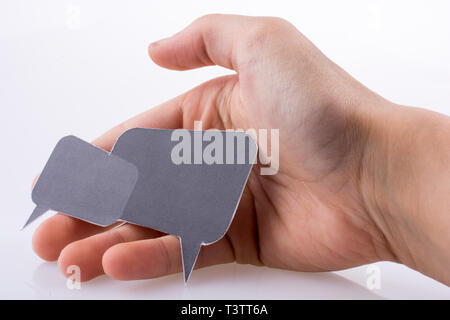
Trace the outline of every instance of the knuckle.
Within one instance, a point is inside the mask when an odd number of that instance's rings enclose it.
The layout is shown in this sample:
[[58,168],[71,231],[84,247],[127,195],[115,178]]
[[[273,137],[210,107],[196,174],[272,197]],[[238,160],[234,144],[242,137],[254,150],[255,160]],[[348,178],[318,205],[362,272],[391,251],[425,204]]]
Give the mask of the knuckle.
[[194,19],[194,24],[206,24],[214,21],[221,16],[223,15],[219,14],[207,14],[200,17],[195,20]]
[[165,274],[169,274],[173,272],[174,268],[172,264],[172,260],[170,254],[169,255],[169,250],[165,242],[160,238],[158,242],[157,240],[159,251],[160,249],[160,255],[162,258],[162,263],[163,261],[162,267],[164,275]]
[[278,36],[282,33],[284,33],[290,24],[285,20],[280,18],[270,17],[265,18],[261,18],[255,23],[255,27],[250,30],[250,39],[254,39],[259,40],[271,38]]
[[255,50],[261,50],[267,49],[267,44],[274,44],[281,39],[283,39],[293,26],[284,19],[271,17],[265,17],[263,18],[257,18],[253,24],[248,30],[245,36],[242,44],[243,48],[246,52],[252,52]]
[[292,38],[297,31],[294,26],[284,19],[273,17],[260,17],[255,19],[247,30],[239,43],[239,50],[242,54],[239,58],[239,65],[241,70],[255,66],[265,57],[270,57],[279,54],[280,48],[286,46],[286,38]]

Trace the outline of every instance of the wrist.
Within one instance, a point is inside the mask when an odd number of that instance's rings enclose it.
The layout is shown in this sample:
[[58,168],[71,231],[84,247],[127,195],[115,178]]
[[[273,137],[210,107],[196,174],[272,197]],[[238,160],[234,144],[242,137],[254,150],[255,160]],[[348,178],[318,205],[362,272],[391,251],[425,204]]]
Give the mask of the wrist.
[[449,121],[447,117],[422,109],[405,107],[387,103],[372,113],[369,137],[363,163],[365,175],[361,182],[362,191],[370,215],[384,235],[395,260],[441,281],[449,283],[448,265],[449,261],[448,247],[450,239],[447,231],[450,226],[449,203],[448,198],[450,175],[449,167],[450,159],[449,143],[450,139]]

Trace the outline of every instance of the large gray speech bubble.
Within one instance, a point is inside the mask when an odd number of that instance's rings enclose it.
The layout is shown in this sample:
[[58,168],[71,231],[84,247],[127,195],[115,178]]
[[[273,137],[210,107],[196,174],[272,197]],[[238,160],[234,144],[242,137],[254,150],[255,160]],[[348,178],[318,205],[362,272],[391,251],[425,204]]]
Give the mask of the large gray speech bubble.
[[256,156],[257,150],[256,144],[250,136],[242,132],[173,130],[136,128],[127,131],[120,136],[110,154],[74,137],[63,138],[56,146],[33,190],[32,197],[37,206],[26,225],[49,209],[56,210],[68,215],[101,225],[109,225],[118,219],[178,236],[181,243],[184,278],[187,283],[195,264],[201,246],[213,243],[223,237],[231,223]]

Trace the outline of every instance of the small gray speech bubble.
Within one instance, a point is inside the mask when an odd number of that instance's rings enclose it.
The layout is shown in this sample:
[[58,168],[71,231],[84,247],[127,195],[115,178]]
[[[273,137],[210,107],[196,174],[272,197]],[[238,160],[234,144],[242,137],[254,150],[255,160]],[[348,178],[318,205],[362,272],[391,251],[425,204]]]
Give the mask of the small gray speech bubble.
[[138,178],[137,168],[132,164],[124,160],[73,136],[68,136],[63,138],[58,142],[37,181],[32,192],[32,200],[37,205],[24,227],[50,209],[102,226],[108,226],[120,218]]
[[[55,210],[74,217],[100,225],[109,225],[118,219],[178,236],[181,243],[184,278],[187,282],[195,264],[201,246],[213,243],[224,236],[233,218],[256,156],[257,150],[256,144],[250,136],[242,132],[147,129],[136,128],[127,131],[119,137],[110,154],[74,137],[60,139],[33,190],[32,197],[37,206],[26,225],[49,209]],[[181,157],[183,161],[174,160],[174,154]]]

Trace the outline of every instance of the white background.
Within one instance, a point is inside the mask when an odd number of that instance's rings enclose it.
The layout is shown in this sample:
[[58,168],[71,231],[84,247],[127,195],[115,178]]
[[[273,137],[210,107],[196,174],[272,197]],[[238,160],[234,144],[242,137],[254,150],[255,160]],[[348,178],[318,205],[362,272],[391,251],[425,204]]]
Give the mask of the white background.
[[0,238],[0,298],[154,298],[158,299],[173,298],[355,298],[368,299],[391,298],[450,298],[449,288],[403,266],[390,263],[377,263],[381,271],[381,290],[367,290],[367,266],[334,273],[300,273],[232,264],[195,271],[187,288],[183,286],[181,274],[154,280],[130,282],[114,281],[104,276],[82,285],[82,290],[67,290],[64,279],[54,263],[44,263],[31,250],[31,236],[39,221],[24,231],[19,231],[33,207],[30,197],[30,182],[42,168],[57,140],[65,135],[73,134],[89,141],[118,122],[183,92],[210,78],[230,72],[214,67],[180,73],[162,69],[153,64],[147,56],[146,50],[148,43],[177,32],[197,17],[207,13],[227,13],[280,16],[292,22],[333,60],[370,88],[396,103],[420,106],[450,115],[450,1],[218,1],[33,1],[1,0],[0,5],[0,98],[1,122],[0,195],[2,204]]

